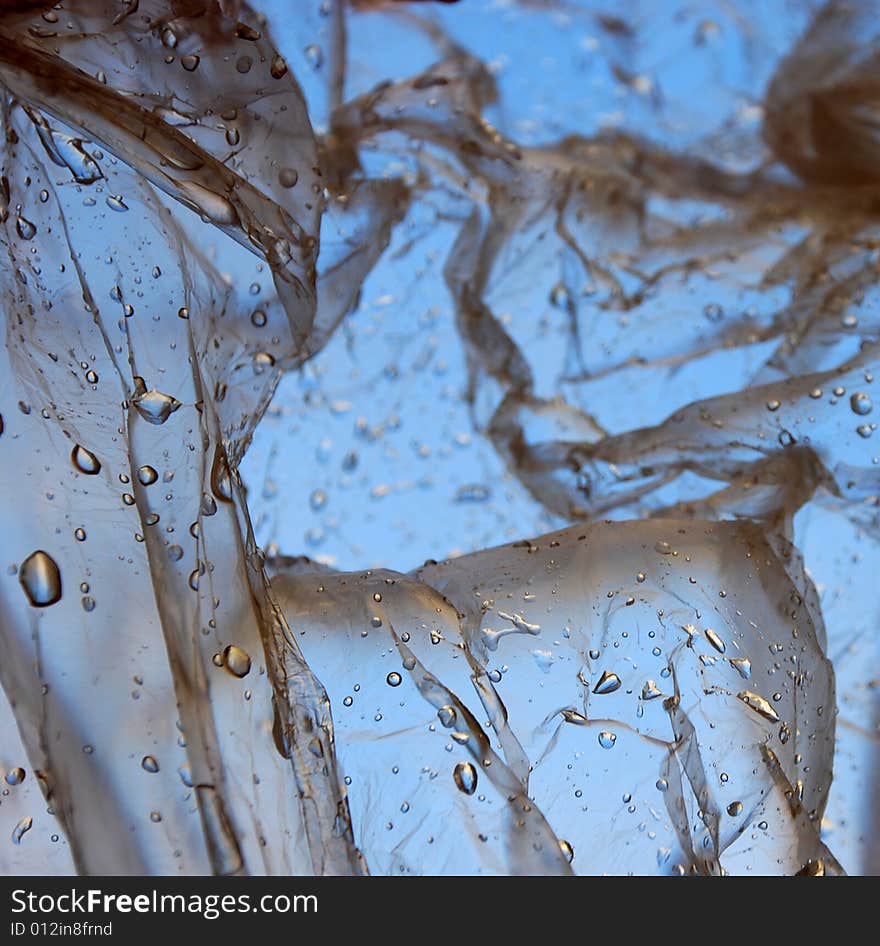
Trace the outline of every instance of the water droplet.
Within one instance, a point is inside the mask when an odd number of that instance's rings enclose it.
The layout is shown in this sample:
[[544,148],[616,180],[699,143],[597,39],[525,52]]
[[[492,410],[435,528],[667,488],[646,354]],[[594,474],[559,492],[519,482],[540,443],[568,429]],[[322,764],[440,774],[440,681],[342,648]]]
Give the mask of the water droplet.
[[617,739],[617,735],[611,731],[603,730],[598,735],[598,741],[601,747],[605,749],[611,749],[615,744]]
[[129,209],[125,203],[121,195],[108,195],[105,200],[106,205],[111,209],[117,212],[127,212]]
[[25,816],[17,823],[12,833],[12,840],[14,844],[19,845],[21,842],[24,836],[31,828],[34,820],[29,816]]
[[443,705],[438,710],[438,718],[441,724],[446,728],[453,728],[457,721],[457,714],[455,708],[449,705]]
[[726,649],[726,646],[724,642],[716,632],[710,628],[706,628],[704,632],[706,638],[711,645],[715,649],[720,653],[724,653]]
[[740,801],[734,801],[727,806],[727,812],[730,816],[735,817],[742,813],[743,807],[743,803]]
[[318,70],[323,63],[323,53],[321,47],[316,44],[310,44],[305,48],[304,52],[307,60],[313,69]]
[[182,57],[180,61],[182,66],[186,71],[191,72],[195,71],[198,67],[200,62],[200,57],[195,54],[187,54]]
[[141,765],[144,770],[150,773],[159,773],[159,766],[157,760],[151,754],[143,757]]
[[15,767],[8,771],[5,776],[5,780],[8,785],[13,786],[19,785],[24,781],[26,774],[24,768],[20,767]]
[[297,170],[293,168],[287,167],[281,169],[278,176],[280,185],[288,190],[295,187],[298,182],[299,175]]
[[559,847],[568,863],[572,862],[574,858],[574,850],[571,844],[567,840],[561,839],[559,841]]
[[239,38],[247,41],[254,42],[258,41],[261,37],[261,33],[257,30],[243,23],[239,22],[235,28],[235,35]]
[[453,774],[455,783],[459,790],[468,795],[472,795],[476,790],[478,778],[476,770],[472,764],[468,763],[458,763],[455,767]]
[[648,679],[642,687],[641,695],[643,700],[648,701],[656,699],[662,695],[662,691],[657,686],[654,680]]
[[137,472],[137,476],[140,483],[145,486],[151,485],[157,481],[158,477],[157,471],[151,466],[147,465],[142,465]]
[[21,216],[18,216],[16,223],[16,229],[19,237],[24,240],[29,240],[33,238],[36,233],[36,227],[32,222]]
[[743,690],[738,693],[737,697],[759,715],[771,722],[779,722],[779,717],[773,707],[766,699],[759,695],[750,691]]
[[147,391],[143,379],[135,378],[135,393],[130,400],[140,415],[151,424],[156,425],[164,424],[169,417],[183,405],[176,398],[153,389]]
[[402,678],[400,674],[396,672],[392,672],[387,675],[386,679],[386,683],[392,687],[396,687],[400,685],[402,681]]
[[61,599],[62,591],[62,585],[60,572],[58,566],[49,554],[42,550],[37,550],[28,557],[21,565],[19,572],[19,580],[32,606],[37,607],[46,607],[54,604]]
[[183,194],[190,202],[195,210],[208,220],[222,226],[236,225],[240,222],[238,214],[233,204],[225,197],[193,181],[180,181],[178,185]]
[[270,73],[273,78],[277,80],[282,78],[287,73],[288,69],[285,59],[281,55],[276,53],[276,54],[273,58],[270,68]]
[[74,466],[78,471],[86,475],[95,475],[99,473],[101,468],[101,463],[93,453],[80,445],[76,445],[71,452],[71,459]]
[[729,661],[732,667],[734,667],[743,679],[749,679],[751,675],[751,663],[749,658],[730,658]]
[[244,650],[235,645],[228,645],[223,652],[223,664],[230,673],[238,678],[242,678],[248,674],[251,668],[251,659],[248,653]]
[[873,406],[871,399],[866,393],[858,392],[852,395],[850,399],[851,408],[855,414],[862,416],[869,414]]
[[612,693],[621,687],[621,681],[615,672],[604,671],[599,680],[593,689],[593,694],[603,695]]

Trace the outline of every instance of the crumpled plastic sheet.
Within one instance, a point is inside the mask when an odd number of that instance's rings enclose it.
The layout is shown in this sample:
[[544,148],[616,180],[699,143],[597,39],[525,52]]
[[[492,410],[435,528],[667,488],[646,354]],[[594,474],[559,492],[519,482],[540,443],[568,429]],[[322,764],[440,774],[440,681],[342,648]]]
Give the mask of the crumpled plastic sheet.
[[[58,5],[4,2],[0,31],[3,143],[0,209],[6,339],[0,370],[0,440],[6,577],[0,588],[5,728],[2,869],[94,873],[873,873],[880,867],[872,820],[877,733],[875,602],[869,584],[877,563],[877,250],[876,23],[874,0],[811,6],[721,4],[674,20],[636,4],[621,17],[597,5],[307,4],[293,25],[270,3],[68,0]],[[349,402],[333,392],[347,389],[365,412],[386,398],[421,432],[415,460],[398,460],[395,407],[380,426],[357,419],[358,451],[381,446],[392,468],[429,458],[442,403],[482,446],[483,480],[459,480],[469,461],[440,451],[458,490],[448,510],[373,480],[351,448],[341,460],[350,524],[362,519],[375,549],[343,561],[294,546],[309,516],[325,516],[324,474],[303,447],[350,429]],[[590,100],[560,84],[523,91],[513,57],[526,37],[566,39],[572,77],[592,70]],[[374,327],[364,295],[387,280],[411,283],[397,303],[396,345],[424,341],[406,393]],[[398,497],[409,524],[395,547],[364,507]],[[490,61],[491,46],[478,26],[497,16],[502,56]],[[650,45],[656,43],[688,50],[690,74]],[[373,29],[398,53],[385,66],[369,47]],[[415,294],[432,308],[408,329]],[[731,78],[760,84],[749,96],[730,92]],[[367,370],[341,382],[346,357]],[[305,530],[309,546],[325,541],[324,525]],[[621,102],[622,114],[599,115],[603,101]],[[453,558],[436,540],[457,533]]]

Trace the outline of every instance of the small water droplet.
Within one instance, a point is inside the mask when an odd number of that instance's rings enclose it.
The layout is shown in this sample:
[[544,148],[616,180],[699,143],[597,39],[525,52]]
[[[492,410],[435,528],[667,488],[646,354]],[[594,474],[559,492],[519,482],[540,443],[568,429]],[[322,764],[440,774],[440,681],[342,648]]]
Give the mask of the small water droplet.
[[603,730],[598,735],[598,741],[601,747],[605,749],[611,749],[615,744],[617,739],[617,735],[611,731]]
[[400,685],[402,681],[402,678],[400,674],[396,672],[392,672],[387,675],[386,679],[386,683],[392,687],[396,687]]
[[159,766],[157,760],[151,754],[143,757],[141,765],[144,770],[150,773],[159,773]]

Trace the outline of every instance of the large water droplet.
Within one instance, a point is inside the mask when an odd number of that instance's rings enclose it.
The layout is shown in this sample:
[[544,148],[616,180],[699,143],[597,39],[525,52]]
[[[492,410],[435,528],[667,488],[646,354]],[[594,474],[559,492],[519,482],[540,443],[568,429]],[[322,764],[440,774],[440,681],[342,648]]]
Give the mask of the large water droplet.
[[749,679],[751,675],[751,663],[749,658],[730,658],[729,661],[732,667],[734,667],[743,679]]
[[873,406],[870,398],[866,393],[858,392],[852,395],[850,399],[851,407],[854,413],[861,416],[868,415],[871,411]]
[[168,417],[181,407],[181,402],[172,396],[163,393],[154,388],[148,391],[142,378],[135,378],[135,393],[132,397],[132,403],[140,415],[151,424],[160,425],[167,421]]
[[76,445],[71,452],[71,459],[74,466],[78,471],[86,475],[95,475],[99,473],[101,469],[101,463],[93,453],[86,448],[80,445]]
[[19,570],[19,580],[32,606],[37,607],[45,607],[55,604],[62,597],[62,585],[60,571],[53,558],[43,550],[37,550],[24,560]]
[[137,472],[137,476],[140,483],[145,486],[151,485],[157,481],[158,477],[157,471],[151,466],[147,465],[142,465]]
[[453,728],[457,721],[457,714],[455,708],[449,705],[444,705],[439,708],[437,713],[440,723],[446,728]]
[[601,695],[610,694],[620,688],[621,682],[616,673],[604,671],[599,680],[593,689],[593,693]]
[[16,229],[20,238],[24,240],[29,240],[33,238],[36,233],[36,227],[32,222],[21,216],[19,216],[16,221]]
[[25,816],[17,823],[12,833],[12,840],[14,844],[19,845],[21,842],[24,836],[31,828],[34,820],[29,816]]
[[251,668],[251,659],[248,653],[238,646],[233,644],[226,647],[223,653],[223,664],[230,673],[238,678],[242,678],[248,674]]
[[280,185],[287,189],[295,187],[298,182],[299,177],[297,169],[287,167],[281,169],[278,176]]
[[468,763],[458,763],[455,767],[453,774],[455,783],[459,790],[468,795],[473,795],[476,789],[478,778],[476,770],[472,764]]
[[763,697],[750,691],[743,690],[737,694],[738,698],[759,715],[771,722],[779,722],[779,716],[769,702]]

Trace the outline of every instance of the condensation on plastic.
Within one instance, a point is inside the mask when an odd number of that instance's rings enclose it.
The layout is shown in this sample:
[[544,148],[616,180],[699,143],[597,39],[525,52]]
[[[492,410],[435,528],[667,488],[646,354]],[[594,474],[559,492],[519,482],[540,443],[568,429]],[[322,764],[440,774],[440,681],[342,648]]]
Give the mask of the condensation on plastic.
[[[73,0],[58,5],[6,3],[1,24],[3,303],[7,329],[0,397],[5,580],[0,586],[6,727],[3,868],[57,872],[450,873],[872,873],[878,866],[871,801],[877,737],[875,604],[868,589],[877,558],[876,353],[876,3],[712,8],[660,24],[637,3],[625,18],[590,5],[490,5],[307,4],[298,24],[235,3]],[[517,67],[526,36],[563,52]],[[357,564],[408,566],[426,554],[446,559],[406,573]],[[513,534],[520,542],[462,556]]]

